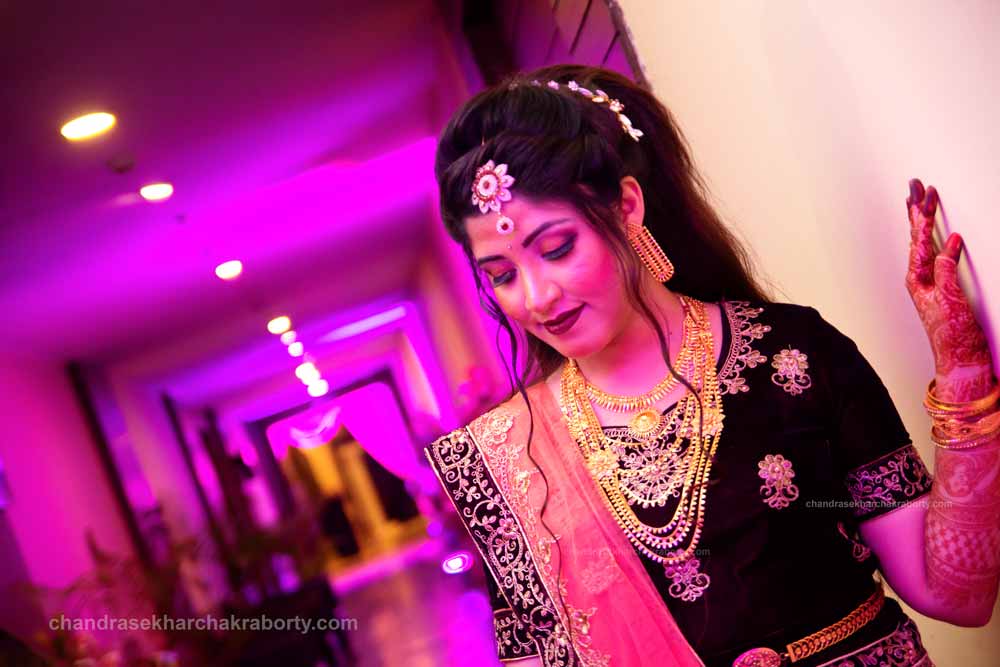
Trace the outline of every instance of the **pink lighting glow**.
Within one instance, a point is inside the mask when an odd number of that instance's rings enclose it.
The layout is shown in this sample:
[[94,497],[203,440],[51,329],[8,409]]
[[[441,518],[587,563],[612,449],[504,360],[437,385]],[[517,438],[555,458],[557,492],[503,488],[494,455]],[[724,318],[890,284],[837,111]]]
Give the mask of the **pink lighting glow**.
[[[323,445],[329,442],[340,428],[341,424],[338,418],[342,408],[334,406],[322,412],[312,414],[310,423],[300,423],[300,426],[287,426],[287,434],[299,448],[306,449]],[[280,437],[279,433],[285,429],[280,426],[268,428],[268,436],[273,442],[273,437]]]
[[442,563],[441,567],[444,572],[448,574],[459,574],[468,570],[472,567],[473,559],[470,553],[463,551],[449,555]]
[[321,340],[323,342],[330,342],[352,337],[392,322],[402,319],[406,314],[406,310],[404,306],[397,306],[391,309],[338,328],[325,335]]

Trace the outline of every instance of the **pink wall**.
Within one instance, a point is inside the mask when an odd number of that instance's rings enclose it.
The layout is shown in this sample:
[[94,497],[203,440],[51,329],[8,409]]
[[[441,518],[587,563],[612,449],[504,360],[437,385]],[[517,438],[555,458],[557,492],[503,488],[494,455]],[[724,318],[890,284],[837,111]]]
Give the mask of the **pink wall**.
[[[9,483],[11,502],[5,511],[18,548],[34,583],[61,588],[92,567],[84,536],[89,528],[104,549],[123,555],[131,554],[130,541],[98,456],[97,447],[87,427],[63,364],[15,359],[0,357],[0,453]],[[3,605],[12,603],[4,596]]]

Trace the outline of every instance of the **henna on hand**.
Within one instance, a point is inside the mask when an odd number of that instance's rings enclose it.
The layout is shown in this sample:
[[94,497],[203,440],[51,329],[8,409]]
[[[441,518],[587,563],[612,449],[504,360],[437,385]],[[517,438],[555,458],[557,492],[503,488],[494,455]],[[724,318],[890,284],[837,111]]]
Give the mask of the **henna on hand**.
[[992,608],[1000,581],[1000,439],[974,449],[958,451],[938,450],[936,458],[936,470],[926,522],[926,575],[930,592],[951,608]]
[[956,233],[951,234],[940,254],[935,252],[932,238],[934,219],[938,204],[938,194],[932,186],[925,190],[918,178],[910,181],[910,195],[906,200],[911,227],[911,242],[906,285],[929,339],[935,359],[938,399],[950,401],[972,400],[988,393],[993,383],[992,361],[987,339],[958,281],[957,269],[963,246],[962,238]]

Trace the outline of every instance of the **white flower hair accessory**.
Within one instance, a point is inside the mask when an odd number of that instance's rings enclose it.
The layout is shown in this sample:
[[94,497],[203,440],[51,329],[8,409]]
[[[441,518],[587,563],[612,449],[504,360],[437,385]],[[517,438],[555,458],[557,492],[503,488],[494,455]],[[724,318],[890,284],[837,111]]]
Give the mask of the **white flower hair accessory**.
[[[624,131],[634,140],[638,142],[644,133],[640,130],[633,127],[629,118],[622,113],[625,107],[620,101],[612,98],[602,90],[597,89],[593,92],[581,86],[576,81],[569,81],[566,86],[569,90],[587,97],[593,102],[599,104],[607,104],[609,109],[615,114]],[[561,86],[557,81],[551,80],[545,85],[554,90],[559,90]],[[537,81],[531,81],[532,85],[537,86],[542,84]]]
[[496,226],[497,231],[502,234],[508,234],[514,231],[514,224],[512,220],[501,212],[502,202],[509,202],[512,198],[509,188],[516,180],[507,173],[508,164],[496,165],[492,159],[477,169],[472,186],[472,202],[484,214],[491,210],[499,214]]

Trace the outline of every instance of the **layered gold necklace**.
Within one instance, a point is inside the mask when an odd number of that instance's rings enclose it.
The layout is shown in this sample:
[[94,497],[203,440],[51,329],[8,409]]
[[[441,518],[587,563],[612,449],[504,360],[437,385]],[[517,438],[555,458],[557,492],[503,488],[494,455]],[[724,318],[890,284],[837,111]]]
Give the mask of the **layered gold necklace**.
[[[650,559],[668,566],[684,561],[695,552],[703,527],[708,481],[724,418],[716,369],[713,339],[704,302],[681,296],[681,303],[685,311],[683,343],[675,367],[695,390],[686,394],[664,419],[652,407],[678,382],[672,375],[641,396],[614,396],[589,385],[573,360],[567,360],[561,378],[561,406],[570,432],[580,447],[591,474],[601,487],[617,521],[632,544]],[[635,412],[627,430],[633,441],[620,440],[605,433],[591,402],[612,411]],[[639,519],[631,505],[664,507],[671,498],[678,498],[676,509],[668,522],[660,526],[649,525]]]

